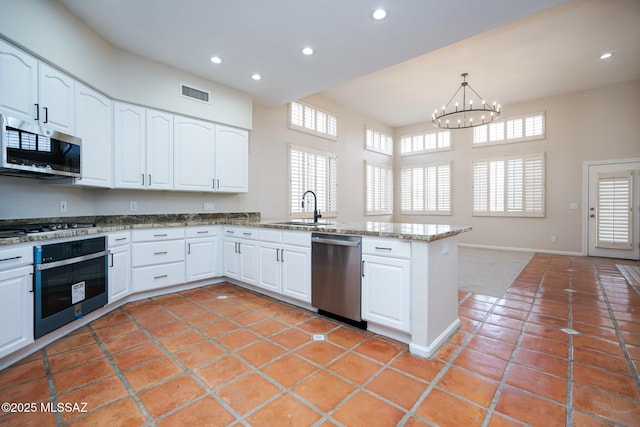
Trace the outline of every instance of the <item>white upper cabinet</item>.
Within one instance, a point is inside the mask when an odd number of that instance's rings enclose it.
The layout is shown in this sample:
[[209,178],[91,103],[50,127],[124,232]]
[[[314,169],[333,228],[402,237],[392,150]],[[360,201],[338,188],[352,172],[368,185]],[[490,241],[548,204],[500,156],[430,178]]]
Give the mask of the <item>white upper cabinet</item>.
[[248,191],[248,131],[221,125],[216,125],[215,140],[215,190],[222,192],[234,192],[236,193]]
[[75,81],[70,77],[43,63],[39,63],[39,112],[38,116],[40,124],[49,128],[75,136]]
[[114,103],[114,124],[115,128],[114,141],[114,150],[115,188],[132,188],[139,189],[144,188],[146,180],[145,149],[146,129],[145,116],[145,109],[139,106],[118,102]]
[[7,115],[20,119],[26,122],[33,122],[64,133],[75,135],[75,81],[70,77],[39,61],[0,39],[0,105],[0,110]]
[[32,57],[26,54],[1,40],[0,41],[0,109],[3,113],[27,122],[34,122],[37,114],[38,94],[38,61]]
[[214,159],[215,125],[212,123],[180,116],[174,116],[174,186],[175,190],[198,191],[205,191],[209,192],[214,190]]
[[82,177],[76,180],[74,184],[108,188],[113,186],[112,161],[113,144],[112,133],[113,129],[112,120],[112,103],[110,99],[80,83],[76,83],[76,93],[75,97],[76,109],[76,136],[82,139],[81,156]]
[[168,190],[173,188],[173,147],[174,135],[173,122],[174,118],[172,114],[155,110],[147,109],[146,116],[146,168],[147,178],[145,182],[147,188],[151,189]]

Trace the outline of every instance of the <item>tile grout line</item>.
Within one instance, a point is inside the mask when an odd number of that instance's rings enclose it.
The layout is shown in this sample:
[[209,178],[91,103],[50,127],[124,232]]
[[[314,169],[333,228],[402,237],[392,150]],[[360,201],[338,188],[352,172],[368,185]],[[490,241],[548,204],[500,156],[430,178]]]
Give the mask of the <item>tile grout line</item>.
[[594,272],[596,283],[600,290],[607,306],[607,309],[611,318],[619,345],[629,366],[630,370],[638,391],[640,394],[640,376],[630,355],[626,346],[626,344],[622,335],[613,309],[606,293],[606,289],[601,281],[599,272],[595,264],[592,263],[592,268]]
[[[52,402],[52,404],[57,405],[58,403],[58,398],[57,393],[53,379],[53,374],[51,371],[48,354],[45,347],[41,349],[41,353],[43,362],[48,385],[48,387]],[[62,425],[63,422],[61,413],[55,410],[56,425]]]
[[[444,365],[429,383],[427,387],[419,397],[414,404],[400,421],[398,425],[404,425],[409,419],[412,413],[418,419],[430,425],[436,425],[431,421],[416,415],[416,411],[433,390],[437,388],[437,385],[446,374],[455,361],[459,356],[467,347],[471,340],[476,336],[479,329],[485,324],[488,317],[492,314],[501,298],[496,298],[491,307],[484,315],[472,331],[466,333],[469,335],[463,340],[459,347],[444,364]],[[473,295],[469,291],[458,303],[458,308],[468,299]],[[463,329],[460,327],[448,338],[450,339],[456,333]],[[465,399],[476,406],[484,407],[475,402]]]
[[[567,384],[567,395],[565,404],[566,410],[566,426],[571,427],[573,424],[573,385],[574,381],[573,377],[574,365],[574,357],[573,334],[568,334],[568,351]],[[568,281],[568,305],[569,315],[567,328],[573,331],[573,276],[574,272],[573,263],[573,258],[569,257],[569,267],[567,270],[569,274]]]
[[[521,347],[521,344],[524,339],[526,328],[529,323],[529,319],[532,313],[540,286],[543,282],[550,268],[552,258],[549,258],[546,263],[545,269],[538,282],[536,289],[536,295],[531,303],[526,316],[520,329],[519,336],[515,344],[514,350],[511,355],[510,359],[508,361],[497,388],[488,409],[487,414],[483,422],[482,427],[488,427],[490,422],[493,417],[497,405],[504,389],[508,375],[513,365],[517,354]],[[524,421],[518,420],[519,423]]]

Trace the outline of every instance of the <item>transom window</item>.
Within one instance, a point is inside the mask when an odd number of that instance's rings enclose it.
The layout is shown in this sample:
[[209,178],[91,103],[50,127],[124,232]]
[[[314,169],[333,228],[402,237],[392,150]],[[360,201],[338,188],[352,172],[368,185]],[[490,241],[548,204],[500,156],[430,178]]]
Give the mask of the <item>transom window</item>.
[[310,190],[316,194],[318,208],[324,217],[337,217],[337,159],[336,154],[314,150],[304,147],[290,146],[290,166],[290,217],[295,218],[312,218],[314,206],[312,195],[306,195],[304,209],[302,205],[302,197],[305,191]]
[[451,145],[450,131],[433,131],[435,132],[430,132],[404,136],[400,140],[400,155],[410,155],[450,149]]
[[334,140],[337,140],[337,115],[317,108],[310,105],[292,101],[289,105],[289,128]]
[[377,152],[388,155],[393,155],[393,138],[390,136],[384,133],[370,128],[366,128],[365,143],[365,147],[369,150]]
[[543,139],[545,136],[545,117],[544,113],[536,113],[534,114],[516,117],[506,120],[493,122],[489,124],[478,126],[473,128],[473,145],[476,146],[515,142],[536,139]]
[[411,167],[401,168],[401,213],[410,214],[451,215],[451,163],[445,163]]
[[513,156],[473,161],[473,179],[474,183],[473,192],[473,216],[504,216],[543,217],[545,213],[545,169],[544,154],[529,154],[527,155]]
[[391,166],[385,166],[377,165],[365,162],[366,168],[366,215],[375,215],[392,214],[393,196],[393,172]]

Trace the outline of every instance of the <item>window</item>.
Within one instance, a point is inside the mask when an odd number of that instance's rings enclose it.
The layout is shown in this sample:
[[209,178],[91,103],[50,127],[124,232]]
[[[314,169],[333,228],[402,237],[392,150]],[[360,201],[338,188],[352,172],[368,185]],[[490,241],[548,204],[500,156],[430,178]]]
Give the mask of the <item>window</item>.
[[473,128],[473,146],[515,142],[536,139],[543,139],[545,136],[545,118],[544,113],[536,113],[531,115],[516,117],[507,120],[494,122]]
[[620,171],[622,172],[598,173],[597,202],[597,247],[617,249],[632,249],[632,183],[633,171]]
[[408,214],[451,215],[451,163],[445,164],[438,164],[404,168],[401,169],[401,213]]
[[365,147],[370,150],[373,151],[388,155],[393,155],[393,141],[392,137],[383,133],[379,131],[368,128],[366,128],[365,143]]
[[392,214],[393,197],[392,184],[393,176],[392,167],[380,166],[365,162],[366,168],[366,215],[377,215]]
[[506,216],[543,217],[545,212],[545,177],[544,154],[531,154],[493,159],[473,161],[473,179],[474,183],[473,194],[473,214],[477,216]]
[[316,108],[312,106],[292,101],[289,105],[289,128],[334,140],[337,140],[337,115]]
[[448,149],[451,147],[450,138],[450,131],[437,131],[433,132],[405,136],[401,137],[400,148],[400,155],[411,155],[434,151],[438,151]]
[[306,195],[304,209],[302,205],[302,197],[305,191],[309,190],[314,191],[317,197],[318,208],[324,217],[337,217],[337,202],[336,155],[332,153],[323,152],[301,147],[290,146],[290,215],[294,218],[312,218],[314,206],[312,195]]

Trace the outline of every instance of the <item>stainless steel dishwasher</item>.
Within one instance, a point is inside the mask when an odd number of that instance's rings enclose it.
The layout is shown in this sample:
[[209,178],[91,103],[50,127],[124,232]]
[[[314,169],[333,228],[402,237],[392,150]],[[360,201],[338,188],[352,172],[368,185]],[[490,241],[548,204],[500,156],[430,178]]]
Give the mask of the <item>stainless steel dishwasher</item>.
[[361,327],[366,327],[366,323],[361,320],[361,276],[362,252],[361,237],[336,234],[312,233],[312,306],[318,308],[319,313],[340,319]]

